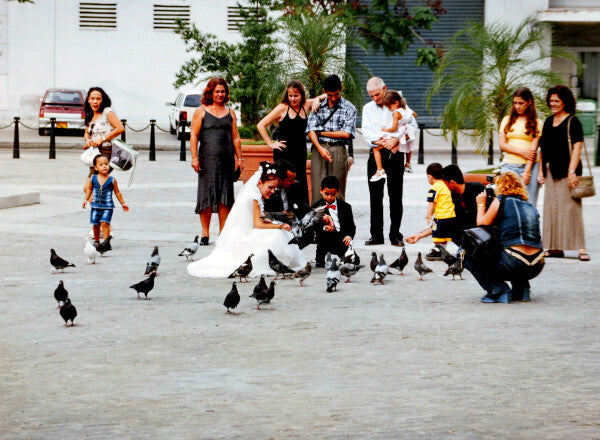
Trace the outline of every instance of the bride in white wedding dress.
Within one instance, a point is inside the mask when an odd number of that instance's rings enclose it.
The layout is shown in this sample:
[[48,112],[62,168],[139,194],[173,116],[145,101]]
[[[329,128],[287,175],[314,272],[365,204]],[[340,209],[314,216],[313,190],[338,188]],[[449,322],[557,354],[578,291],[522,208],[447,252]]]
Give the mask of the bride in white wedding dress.
[[260,218],[264,214],[263,199],[268,198],[272,195],[277,187],[277,180],[274,166],[264,161],[261,167],[246,183],[240,192],[228,216],[225,224],[216,243],[216,247],[210,255],[188,265],[188,271],[190,275],[201,277],[223,278],[228,276],[244,262],[249,255],[253,253],[252,261],[253,267],[250,277],[256,277],[262,274],[271,275],[275,274],[268,264],[268,249],[270,249],[281,262],[296,270],[306,265],[306,259],[297,245],[287,244],[293,237],[287,224],[275,224]]

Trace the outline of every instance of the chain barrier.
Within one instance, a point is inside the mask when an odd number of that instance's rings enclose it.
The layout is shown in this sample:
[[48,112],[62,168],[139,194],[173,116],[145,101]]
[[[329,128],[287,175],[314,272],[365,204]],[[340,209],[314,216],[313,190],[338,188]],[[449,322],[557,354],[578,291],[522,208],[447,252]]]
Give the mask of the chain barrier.
[[14,121],[9,124],[5,126],[1,127],[0,126],[0,130],[1,130],[11,127],[13,124],[14,126]]
[[160,131],[166,133],[170,133],[170,130],[166,130],[162,128],[156,124],[155,123],[155,127]]
[[439,134],[432,133],[429,129],[424,129],[425,132],[430,135],[436,137],[443,137],[444,135],[443,133]]
[[21,121],[19,121],[19,125],[27,129],[32,130],[37,130],[39,129],[39,125],[38,127],[30,127],[26,125],[26,124]]
[[125,126],[132,130],[134,132],[142,132],[149,128],[151,124],[150,123],[143,128],[141,129],[136,129],[132,127],[128,124],[126,122]]

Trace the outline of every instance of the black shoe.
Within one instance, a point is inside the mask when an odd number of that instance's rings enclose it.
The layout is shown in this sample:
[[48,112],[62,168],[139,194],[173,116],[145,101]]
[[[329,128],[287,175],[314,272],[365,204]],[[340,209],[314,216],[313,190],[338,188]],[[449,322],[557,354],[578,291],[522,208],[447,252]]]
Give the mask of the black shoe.
[[382,239],[377,239],[373,237],[370,237],[365,243],[366,246],[376,245],[380,245],[384,244],[384,240]]
[[405,245],[402,239],[398,238],[391,238],[390,240],[390,244],[394,246],[402,247],[406,246]]
[[202,245],[209,245],[209,237],[207,236],[201,238],[200,243]]
[[440,251],[437,249],[431,249],[431,251],[425,256],[426,260],[431,261],[440,261],[442,260],[441,251]]

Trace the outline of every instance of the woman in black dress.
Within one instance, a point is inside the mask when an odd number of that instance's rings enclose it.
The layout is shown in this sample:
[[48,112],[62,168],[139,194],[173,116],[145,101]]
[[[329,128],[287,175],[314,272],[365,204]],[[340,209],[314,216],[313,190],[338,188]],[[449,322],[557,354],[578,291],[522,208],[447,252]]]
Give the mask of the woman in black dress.
[[[304,86],[299,80],[292,80],[287,86],[282,101],[266,116],[258,123],[257,128],[262,138],[273,150],[273,161],[283,159],[293,164],[296,169],[296,178],[301,184],[304,190],[305,203],[309,203],[306,171],[307,150],[306,145],[306,130],[308,114],[312,107],[317,107],[321,96],[307,100]],[[273,134],[274,140],[270,139],[266,128],[277,122],[279,126]]]
[[243,162],[241,150],[241,142],[237,128],[235,112],[225,104],[229,101],[229,88],[227,82],[222,78],[212,78],[208,83],[203,93],[202,106],[195,111],[191,125],[190,145],[192,160],[192,166],[198,174],[198,186],[196,211],[200,216],[202,231],[201,244],[207,245],[209,240],[209,228],[212,213],[218,213],[221,231],[234,202],[234,172],[236,168],[243,169]]

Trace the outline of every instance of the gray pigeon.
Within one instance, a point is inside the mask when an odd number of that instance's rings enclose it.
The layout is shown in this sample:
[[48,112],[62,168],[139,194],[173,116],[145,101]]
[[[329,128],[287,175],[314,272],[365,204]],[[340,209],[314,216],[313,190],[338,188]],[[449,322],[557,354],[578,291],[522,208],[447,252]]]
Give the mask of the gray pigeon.
[[84,252],[87,258],[87,264],[95,264],[95,260],[101,256],[101,253],[97,251],[96,247],[93,244],[93,238],[88,238],[85,243]]
[[294,273],[294,271],[277,259],[273,253],[269,248],[268,253],[269,265],[272,270],[276,272],[275,280],[278,279],[279,275],[283,275],[283,278]]
[[331,252],[327,252],[326,257],[324,263],[324,267],[327,271],[328,270],[332,267],[332,261],[336,261],[339,267],[341,261],[339,257],[335,254],[331,254]]
[[58,301],[58,305],[57,309],[61,307],[61,302],[65,302],[68,297],[68,292],[64,287],[63,281],[61,280],[58,285],[54,292],[54,298]]
[[75,267],[75,265],[63,259],[57,255],[54,249],[50,249],[51,254],[50,258],[50,262],[51,264],[56,270],[60,270],[61,272],[62,273],[66,267]]
[[346,252],[345,252],[344,256],[342,260],[343,263],[351,263],[355,265],[359,265],[360,263],[360,259],[358,255],[355,251],[353,247],[353,241],[351,241]]
[[383,254],[381,254],[380,258],[376,267],[375,268],[372,280],[370,281],[373,283],[377,282],[384,285],[384,279],[389,272],[389,267],[385,261]]
[[414,265],[415,270],[420,274],[419,280],[423,281],[423,275],[429,273],[433,272],[431,269],[424,265],[423,261],[422,260],[421,253],[420,251]]
[[[233,282],[232,288],[226,297],[223,304],[227,309],[227,314],[233,313],[229,309],[236,309],[240,301],[240,296],[235,282]],[[238,312],[233,312],[234,315],[238,315]]]
[[[275,281],[271,281],[270,286],[266,290],[259,292],[254,292],[250,297],[256,298],[257,304],[257,310],[261,310],[259,305],[265,304],[269,304],[274,297],[275,293],[275,285],[276,285]],[[271,306],[269,310],[274,310]]]
[[306,266],[302,269],[299,270],[294,273],[294,278],[298,278],[299,280],[300,286],[304,287],[303,281],[304,282],[311,274],[312,270],[312,266],[310,262],[307,262]]
[[400,275],[404,275],[403,270],[408,263],[408,259],[407,254],[405,249],[402,249],[402,252],[400,256],[393,262],[389,265],[389,267],[400,271]]
[[452,279],[454,280],[456,275],[458,275],[462,281],[462,278],[463,280],[462,273],[464,269],[463,263],[465,250],[462,250],[459,255],[459,256],[453,264],[448,267],[448,268],[444,274],[444,276],[451,275],[452,275]]
[[327,276],[326,280],[327,284],[326,292],[332,292],[333,290],[337,290],[337,285],[340,281],[342,276],[340,270],[339,265],[337,260],[333,260],[330,268],[327,272]]
[[74,320],[77,315],[77,310],[72,304],[70,299],[66,297],[65,301],[61,307],[59,312],[61,316],[65,322],[65,326],[68,326],[68,321],[71,320],[71,326],[74,326]]
[[348,262],[344,263],[340,266],[340,271],[341,275],[347,278],[346,283],[350,283],[351,282],[350,278],[356,274],[360,269],[364,267],[364,265],[355,264]]
[[[248,282],[247,278],[253,269],[253,265],[251,260],[254,255],[252,252],[243,263],[233,272],[227,277],[230,278],[240,277],[240,283],[244,282]],[[243,277],[246,281],[241,281]]]
[[[200,236],[196,235],[194,241],[186,246],[181,252],[178,256],[185,256],[187,261],[188,260],[195,255],[194,254],[198,251],[199,245],[199,237]],[[192,260],[193,262],[193,258],[191,258]]]
[[372,257],[370,263],[370,267],[371,271],[375,272],[375,269],[379,262],[377,255],[375,252],[372,252]]
[[161,258],[159,254],[159,251],[158,246],[154,246],[154,248],[146,266],[145,275],[149,275],[151,273],[157,273],[157,269],[159,266],[161,262]]

